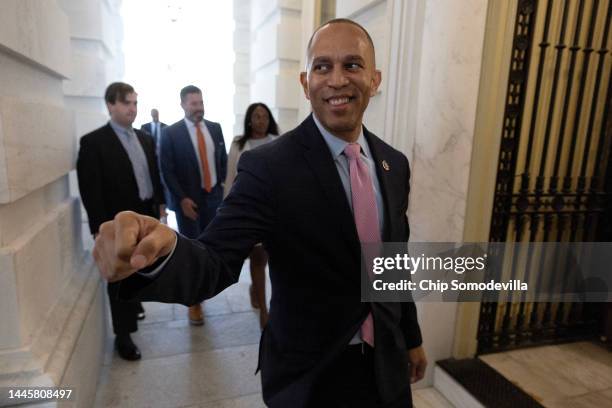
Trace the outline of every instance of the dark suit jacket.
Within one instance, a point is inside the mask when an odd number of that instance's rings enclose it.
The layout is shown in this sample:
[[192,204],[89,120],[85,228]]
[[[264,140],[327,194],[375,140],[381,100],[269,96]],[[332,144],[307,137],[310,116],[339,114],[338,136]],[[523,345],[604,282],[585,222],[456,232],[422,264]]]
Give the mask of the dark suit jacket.
[[[160,158],[160,166],[164,183],[169,192],[170,200],[168,204],[169,208],[175,211],[180,210],[180,203],[183,198],[188,197],[195,200],[199,197],[202,189],[202,182],[199,171],[200,165],[185,122],[181,120],[163,129],[162,136]],[[215,145],[215,164],[218,184],[222,184],[225,180],[227,168],[227,154],[221,127],[218,123],[204,120]]]
[[[152,126],[153,122],[149,122],[147,123],[142,125],[140,130],[146,132],[152,136],[157,146],[158,142],[153,134]],[[160,137],[161,135],[161,130],[168,126],[164,123],[159,121],[160,125]]]
[[[174,253],[163,270],[153,279],[137,274],[122,282],[122,296],[150,300],[195,304],[218,293],[238,280],[243,261],[256,243],[263,242],[269,254],[272,295],[269,322],[262,335],[259,358],[264,400],[272,407],[302,407],[306,404],[315,379],[347,345],[371,309],[375,325],[375,369],[379,390],[384,401],[403,401],[406,407],[410,398],[409,375],[406,350],[421,345],[421,336],[414,303],[361,303],[360,298],[360,272],[361,250],[353,216],[330,151],[310,116],[300,126],[273,142],[243,154],[239,163],[236,181],[215,218],[198,240],[189,240],[180,236]],[[385,217],[382,237],[384,241],[401,242],[408,240],[409,230],[406,214],[409,189],[409,167],[406,157],[364,129],[365,136],[375,160],[385,205]],[[381,164],[384,159],[391,170],[384,171]]]
[[[128,155],[111,126],[107,124],[81,138],[77,162],[77,173],[81,197],[88,215],[90,229],[92,234],[97,233],[100,225],[104,222],[112,220],[118,212],[126,210],[140,211],[141,203],[138,192],[138,188],[132,165]],[[146,155],[154,192],[153,200],[157,204],[163,204],[164,200],[153,139],[150,135],[135,129],[135,132]]]

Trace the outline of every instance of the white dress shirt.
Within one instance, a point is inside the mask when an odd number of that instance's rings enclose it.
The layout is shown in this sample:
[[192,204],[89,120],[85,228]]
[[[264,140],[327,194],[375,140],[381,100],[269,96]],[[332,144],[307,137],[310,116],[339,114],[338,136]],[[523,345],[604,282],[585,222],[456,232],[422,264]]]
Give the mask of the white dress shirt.
[[[215,145],[208,129],[204,121],[202,119],[198,124],[204,136],[209,169],[211,177],[211,187],[214,187],[217,183],[217,175],[215,161]],[[196,156],[198,160],[198,164],[201,163],[201,160],[199,151],[197,135],[195,125],[191,120],[184,118],[185,123],[189,133],[191,141],[193,145]],[[204,177],[201,166],[198,165],[198,170],[203,184]]]

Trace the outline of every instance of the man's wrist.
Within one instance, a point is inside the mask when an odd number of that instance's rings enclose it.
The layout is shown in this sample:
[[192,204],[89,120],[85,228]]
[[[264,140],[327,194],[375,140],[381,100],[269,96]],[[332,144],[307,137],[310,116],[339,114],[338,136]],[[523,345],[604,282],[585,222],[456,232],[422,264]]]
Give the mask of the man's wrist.
[[141,275],[146,277],[153,278],[157,276],[163,269],[172,257],[176,249],[178,242],[178,234],[174,233],[174,241],[170,252],[166,255],[159,258],[151,265],[136,272]]

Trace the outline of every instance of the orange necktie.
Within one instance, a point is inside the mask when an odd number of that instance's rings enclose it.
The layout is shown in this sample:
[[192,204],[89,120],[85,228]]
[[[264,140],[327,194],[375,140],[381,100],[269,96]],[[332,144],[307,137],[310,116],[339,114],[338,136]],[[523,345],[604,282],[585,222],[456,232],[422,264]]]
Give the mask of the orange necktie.
[[212,189],[211,180],[211,176],[209,168],[206,145],[205,141],[204,136],[199,126],[199,123],[196,123],[195,126],[198,142],[198,147],[203,177],[203,188],[209,193]]

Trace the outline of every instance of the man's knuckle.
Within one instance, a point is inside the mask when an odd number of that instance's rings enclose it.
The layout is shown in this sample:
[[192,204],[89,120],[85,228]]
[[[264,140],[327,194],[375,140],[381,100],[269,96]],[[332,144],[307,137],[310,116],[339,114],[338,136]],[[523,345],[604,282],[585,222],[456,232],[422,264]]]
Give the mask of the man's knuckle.
[[112,221],[107,221],[100,225],[99,230],[99,236],[97,237],[100,237],[100,235],[107,235],[112,229],[113,224]]

